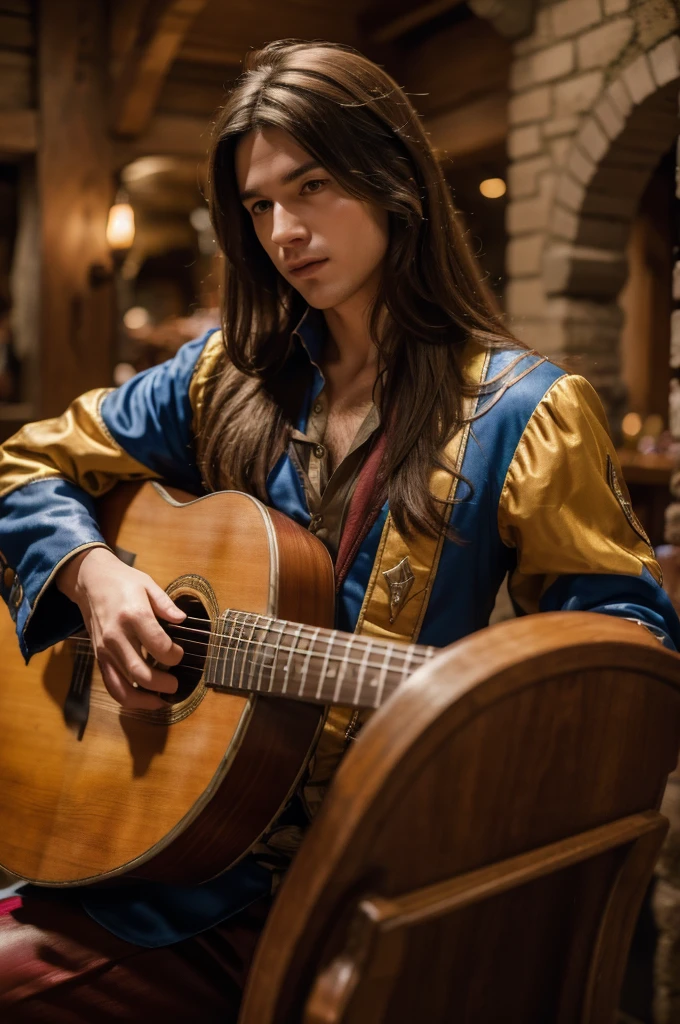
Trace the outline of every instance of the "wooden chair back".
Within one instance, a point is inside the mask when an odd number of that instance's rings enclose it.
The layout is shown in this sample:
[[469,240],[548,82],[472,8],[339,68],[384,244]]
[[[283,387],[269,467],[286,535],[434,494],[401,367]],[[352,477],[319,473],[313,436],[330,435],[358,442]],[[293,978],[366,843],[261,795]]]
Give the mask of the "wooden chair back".
[[675,767],[680,743],[680,660],[637,624],[590,613],[552,613],[505,622],[458,642],[416,673],[368,723],[343,762],[275,902],[251,971],[238,1024],[413,1024],[417,1022],[604,1024],[613,1020],[634,924],[668,822],[657,811],[669,772]]

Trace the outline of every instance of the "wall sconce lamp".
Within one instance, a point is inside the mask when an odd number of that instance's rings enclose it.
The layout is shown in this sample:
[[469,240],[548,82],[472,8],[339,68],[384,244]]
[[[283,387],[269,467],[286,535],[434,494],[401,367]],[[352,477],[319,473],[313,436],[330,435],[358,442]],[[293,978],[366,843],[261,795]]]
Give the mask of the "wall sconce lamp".
[[89,269],[89,282],[92,287],[97,287],[111,281],[122,265],[126,256],[134,241],[135,233],[135,221],[133,208],[130,204],[127,194],[119,191],[114,202],[109,211],[106,230],[106,239],[111,251],[112,262],[110,266],[100,263],[93,263]]

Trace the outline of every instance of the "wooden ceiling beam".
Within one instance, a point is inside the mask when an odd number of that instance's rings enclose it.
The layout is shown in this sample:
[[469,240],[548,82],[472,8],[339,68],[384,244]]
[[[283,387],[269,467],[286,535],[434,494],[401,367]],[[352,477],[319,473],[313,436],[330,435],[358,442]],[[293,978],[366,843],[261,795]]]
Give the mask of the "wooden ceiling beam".
[[131,46],[125,25],[119,27],[118,38],[127,51],[121,60],[115,84],[112,108],[112,127],[115,134],[132,137],[142,134],[150,123],[165,77],[194,19],[209,0],[148,0],[139,20]]
[[195,157],[198,161],[206,159],[210,143],[211,133],[211,126],[207,119],[180,115],[155,115],[145,133],[133,139],[119,141],[114,148],[114,165],[118,170],[139,157],[152,155],[159,156]]
[[371,42],[382,44],[392,42],[410,31],[423,25],[462,3],[462,0],[407,0],[382,0],[382,2],[367,11],[361,20],[361,28]]

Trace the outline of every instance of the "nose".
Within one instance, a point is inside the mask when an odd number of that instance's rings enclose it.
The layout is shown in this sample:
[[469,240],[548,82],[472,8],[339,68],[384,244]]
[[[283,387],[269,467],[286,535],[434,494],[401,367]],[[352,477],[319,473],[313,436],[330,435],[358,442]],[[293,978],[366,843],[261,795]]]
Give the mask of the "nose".
[[303,223],[291,211],[281,204],[275,203],[273,208],[272,229],[271,239],[273,244],[284,248],[299,242],[304,242],[308,240],[308,233]]

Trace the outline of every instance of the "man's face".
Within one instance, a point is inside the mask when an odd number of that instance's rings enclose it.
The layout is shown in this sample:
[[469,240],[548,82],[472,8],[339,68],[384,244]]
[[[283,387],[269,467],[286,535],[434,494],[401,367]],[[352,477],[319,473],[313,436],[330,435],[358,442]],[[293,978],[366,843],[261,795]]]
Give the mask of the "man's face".
[[258,239],[278,271],[313,307],[323,310],[336,308],[361,293],[365,293],[367,305],[373,296],[388,243],[388,216],[385,210],[352,197],[283,130],[269,128],[246,135],[239,143],[236,152],[236,175],[243,203],[251,218]]

